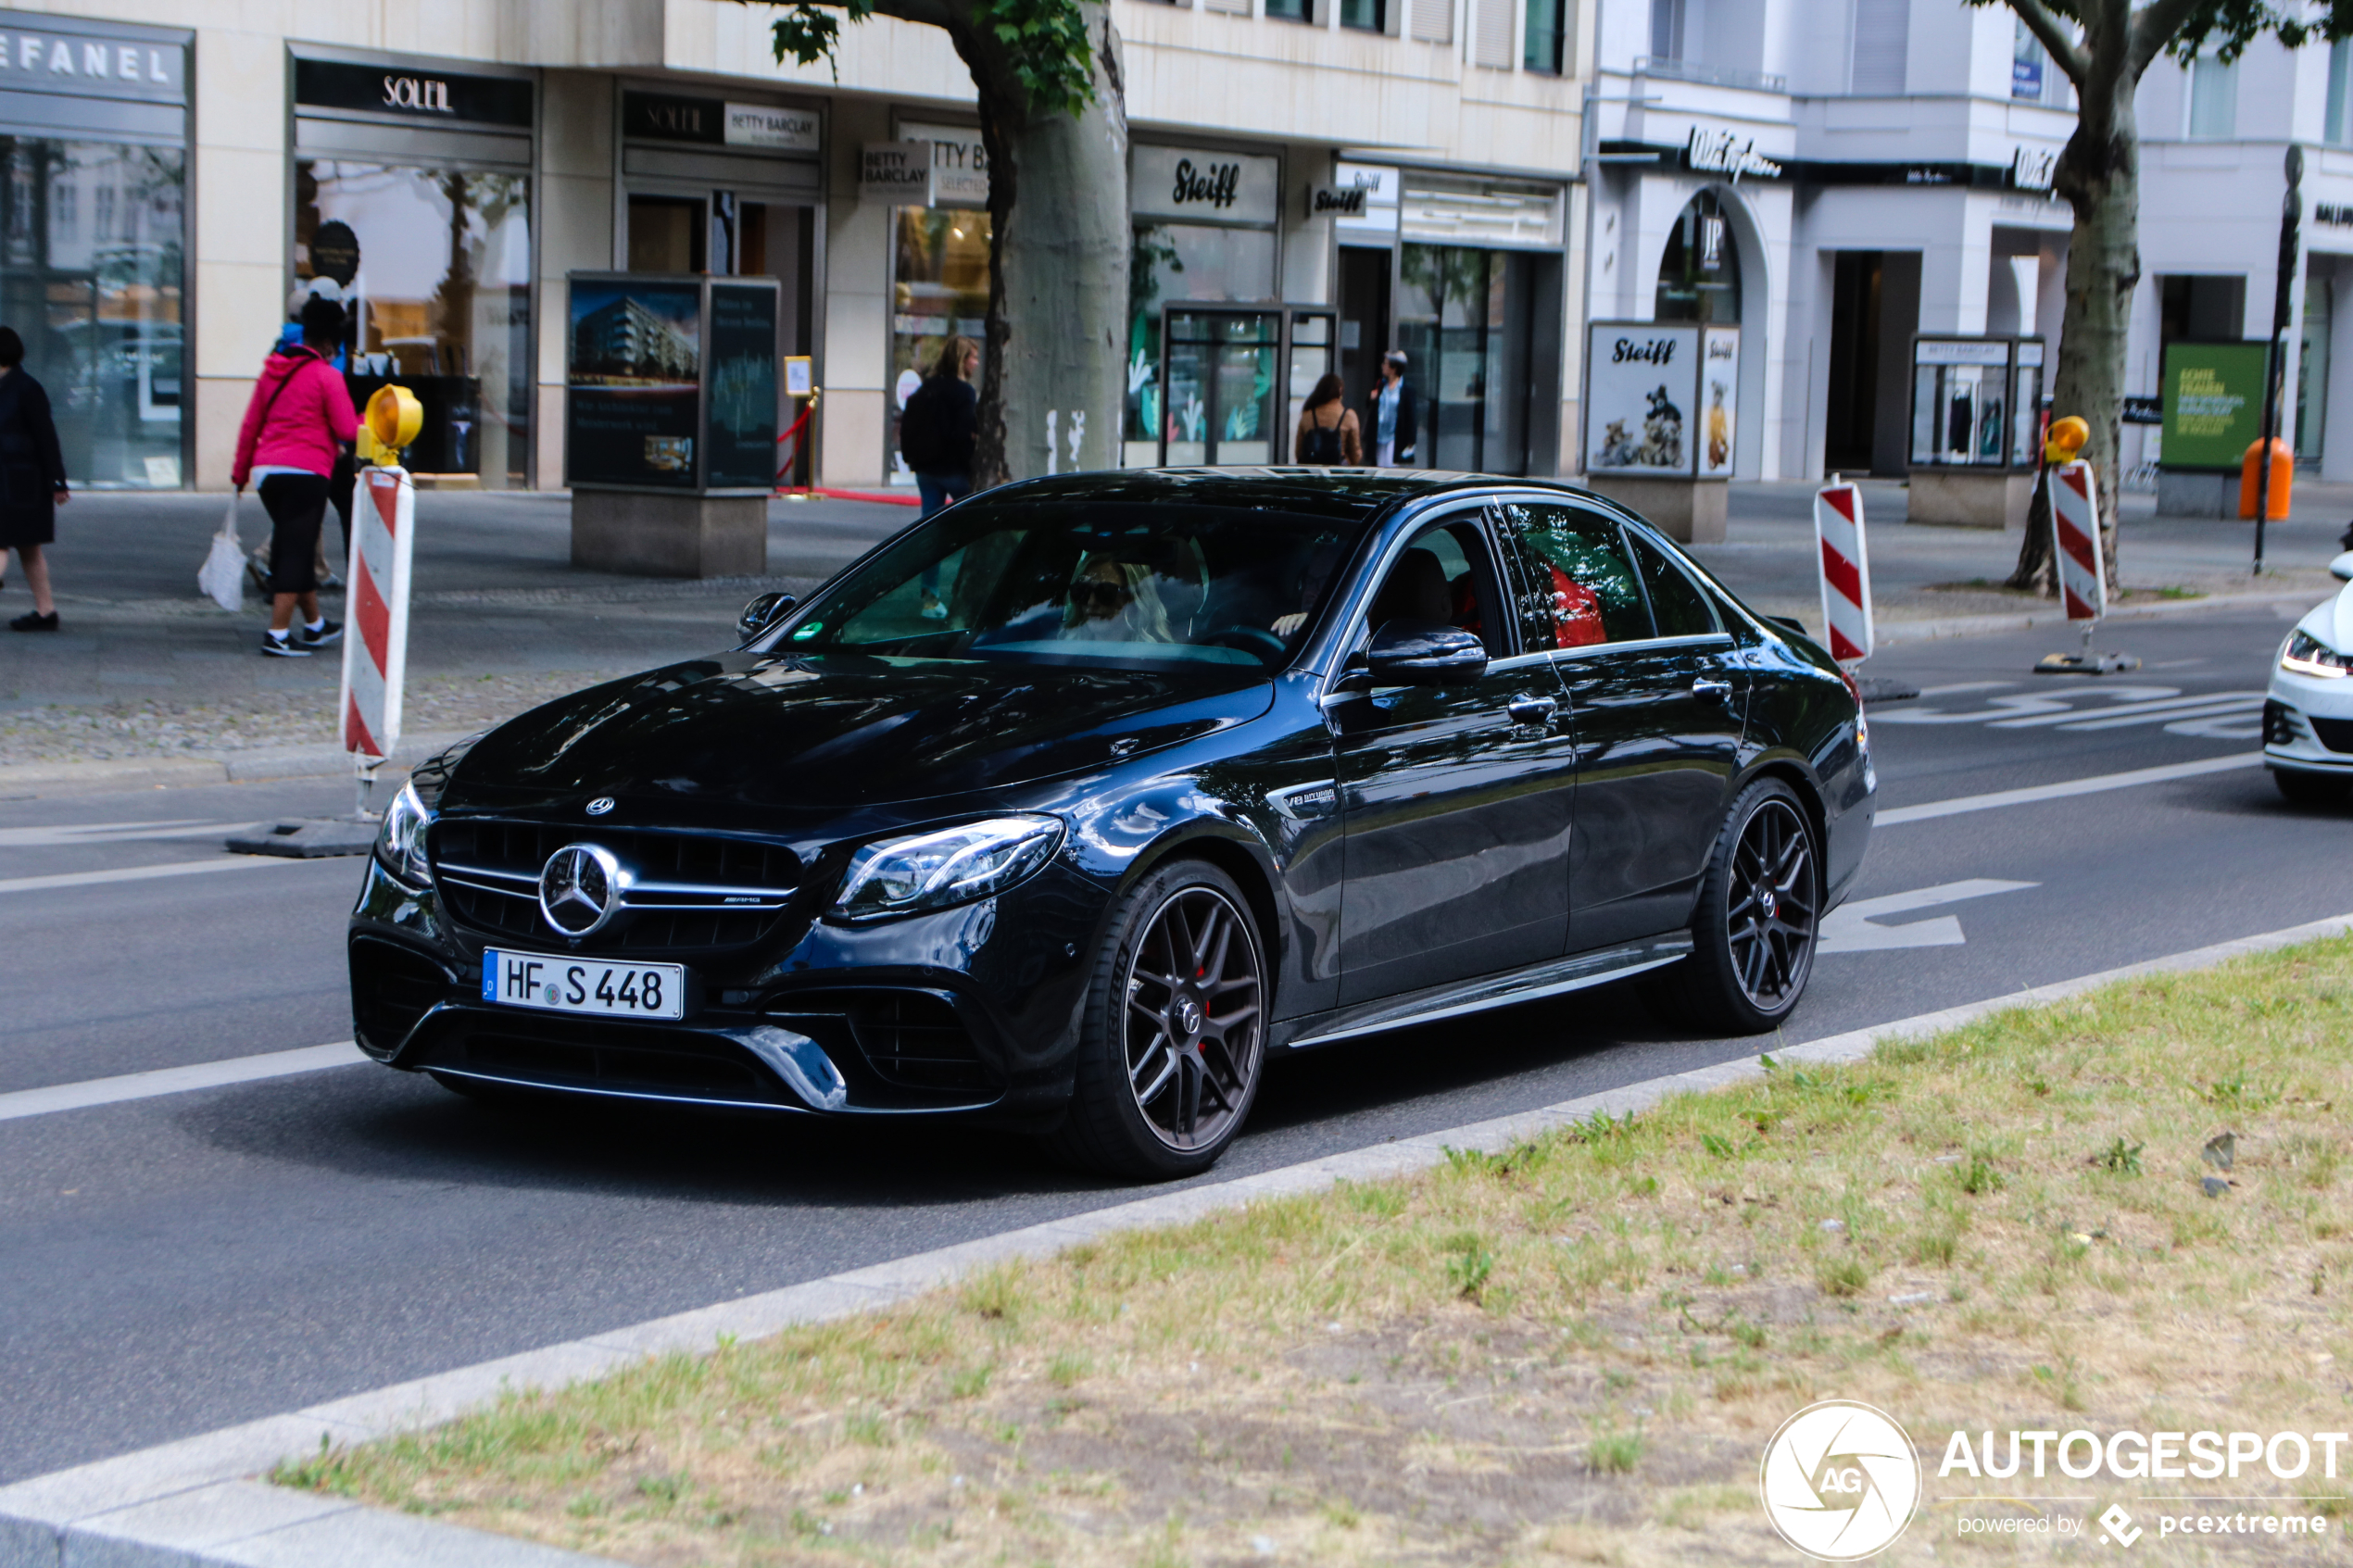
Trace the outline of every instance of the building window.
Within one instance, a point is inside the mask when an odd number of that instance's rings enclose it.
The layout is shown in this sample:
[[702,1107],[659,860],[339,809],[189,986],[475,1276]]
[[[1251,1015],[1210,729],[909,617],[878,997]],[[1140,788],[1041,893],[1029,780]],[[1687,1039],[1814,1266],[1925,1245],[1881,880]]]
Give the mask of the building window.
[[2325,119],[2324,140],[2329,144],[2342,145],[2353,141],[2353,113],[2348,113],[2348,92],[2353,92],[2353,40],[2337,40],[2330,47]]
[[2046,51],[2022,19],[2015,22],[2011,95],[2014,100],[2041,103],[2045,99],[2049,66]]
[[1856,95],[1897,95],[1906,92],[1908,43],[1909,0],[1856,0],[1854,12],[1850,90]]
[[1564,21],[1566,13],[1564,0],[1527,0],[1522,66],[1530,71],[1557,75],[1562,73],[1565,34]]
[[1651,0],[1651,34],[1650,54],[1652,57],[1666,60],[1680,60],[1683,58],[1685,11],[1685,0]]
[[1343,27],[1379,32],[1386,31],[1386,0],[1340,0],[1340,21]]
[[2187,136],[2193,139],[2229,139],[2236,134],[2236,61],[2226,63],[2212,56],[2200,56],[2191,65]]
[[1284,19],[1306,23],[1312,20],[1309,0],[1266,0],[1265,16],[1276,19]]

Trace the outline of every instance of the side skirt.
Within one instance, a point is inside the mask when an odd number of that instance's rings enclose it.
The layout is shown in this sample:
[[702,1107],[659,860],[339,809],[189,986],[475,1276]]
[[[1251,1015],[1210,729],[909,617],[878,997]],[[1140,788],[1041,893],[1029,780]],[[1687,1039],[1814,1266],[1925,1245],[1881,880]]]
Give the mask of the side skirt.
[[1290,1037],[1282,1043],[1290,1048],[1307,1048],[1374,1033],[1424,1023],[1599,985],[1672,963],[1691,954],[1694,944],[1686,931],[1631,944],[1594,950],[1516,970],[1313,1015],[1284,1026]]

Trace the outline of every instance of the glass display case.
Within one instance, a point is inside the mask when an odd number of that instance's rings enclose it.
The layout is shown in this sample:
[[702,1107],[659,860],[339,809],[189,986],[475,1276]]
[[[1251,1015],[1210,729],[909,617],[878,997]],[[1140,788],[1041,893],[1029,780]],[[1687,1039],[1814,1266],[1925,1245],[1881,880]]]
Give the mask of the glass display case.
[[1271,304],[1222,306],[1164,304],[1160,332],[1162,357],[1158,381],[1166,396],[1157,434],[1158,460],[1163,465],[1237,466],[1289,463],[1291,431],[1315,383],[1335,369],[1336,313],[1332,307]]
[[2032,469],[2037,462],[2044,382],[2045,342],[2035,337],[1923,335],[1915,338],[1909,461],[1914,468],[1978,470],[1996,472]]

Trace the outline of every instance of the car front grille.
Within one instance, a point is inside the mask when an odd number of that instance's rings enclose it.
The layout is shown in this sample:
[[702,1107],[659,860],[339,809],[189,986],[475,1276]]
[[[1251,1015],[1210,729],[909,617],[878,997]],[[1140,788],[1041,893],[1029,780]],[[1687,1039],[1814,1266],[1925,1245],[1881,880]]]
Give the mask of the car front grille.
[[467,1028],[438,1039],[419,1065],[514,1084],[620,1095],[773,1107],[798,1104],[733,1045],[687,1031],[604,1030],[540,1033],[526,1023],[489,1028]]
[[577,945],[590,951],[723,950],[759,942],[774,930],[800,883],[801,863],[789,848],[756,841],[678,833],[588,829],[523,822],[470,819],[434,824],[430,843],[437,886],[454,921],[479,935],[545,944],[568,944],[573,940],[547,924],[536,897],[540,873],[550,856],[570,844],[593,844],[610,851],[633,879],[610,922]]
[[2353,753],[2353,721],[2320,718],[2307,714],[2305,719],[2322,746],[2333,752]]
[[363,1041],[380,1052],[396,1049],[426,1011],[449,993],[457,982],[436,963],[398,945],[359,935],[350,942],[348,956],[355,1027]]
[[938,992],[879,987],[872,990],[798,994],[772,1004],[768,1010],[786,1025],[810,1031],[824,1044],[838,1037],[835,1030],[843,1024],[858,1053],[876,1078],[894,1088],[964,1099],[989,1092],[994,1085],[967,1026],[950,997]]

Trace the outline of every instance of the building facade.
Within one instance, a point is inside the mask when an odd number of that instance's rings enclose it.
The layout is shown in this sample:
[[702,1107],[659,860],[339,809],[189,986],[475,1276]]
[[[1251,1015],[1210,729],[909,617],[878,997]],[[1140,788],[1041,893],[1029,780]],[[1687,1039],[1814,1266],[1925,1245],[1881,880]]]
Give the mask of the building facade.
[[[988,285],[985,172],[968,76],[942,31],[880,19],[844,29],[837,70],[774,64],[767,9],[706,0],[464,0],[408,9],[350,0],[263,8],[230,0],[93,0],[0,13],[0,144],[10,189],[0,212],[0,319],[29,322],[33,370],[56,390],[77,481],[126,487],[222,486],[249,389],[301,283],[333,276],[356,303],[355,388],[396,379],[418,393],[428,418],[409,461],[442,483],[502,488],[560,486],[567,358],[587,333],[606,358],[661,361],[662,321],[565,320],[569,273],[713,273],[777,279],[786,353],[810,356],[823,395],[802,478],[853,489],[906,481],[894,451],[898,405],[950,332],[976,336]],[[1433,421],[1421,461],[1550,474],[1574,459],[1581,107],[1594,0],[1114,0],[1126,56],[1135,251],[1126,461],[1281,459],[1306,385],[1337,370],[1361,406],[1383,350],[1403,346]],[[861,193],[864,148],[923,140],[936,163],[925,206]]]
[[[1951,0],[1858,0],[1830,6],[1790,0],[1599,0],[1587,164],[1592,218],[1583,307],[1591,320],[1738,326],[1736,407],[1729,408],[1734,477],[1813,478],[1830,470],[1903,474],[1922,437],[1913,350],[1918,336],[2057,338],[2070,210],[2049,193],[2051,166],[2073,126],[2066,82],[2003,7],[1968,8]],[[1981,438],[2013,447],[2021,413],[2006,387],[1969,405]]]

